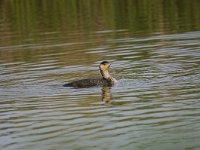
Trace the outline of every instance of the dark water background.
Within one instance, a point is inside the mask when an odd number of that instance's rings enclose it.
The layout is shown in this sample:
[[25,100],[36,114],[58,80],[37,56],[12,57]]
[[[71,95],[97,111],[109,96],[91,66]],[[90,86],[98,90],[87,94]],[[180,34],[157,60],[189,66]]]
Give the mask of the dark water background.
[[[0,149],[7,150],[19,150],[34,149],[41,150],[68,149],[109,149],[160,150],[198,150],[200,146],[200,26],[200,0],[194,0],[112,0],[73,0],[69,1],[59,0],[0,0]],[[62,84],[77,79],[91,77],[99,77],[98,66],[103,59],[112,62],[111,73],[120,82],[117,86],[110,88],[103,88],[99,87],[83,89],[63,88]]]

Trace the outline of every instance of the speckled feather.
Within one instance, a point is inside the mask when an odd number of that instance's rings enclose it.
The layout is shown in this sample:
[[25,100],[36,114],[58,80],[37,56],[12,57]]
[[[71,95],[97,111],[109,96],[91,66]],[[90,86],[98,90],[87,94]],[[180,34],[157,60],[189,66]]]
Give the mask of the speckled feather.
[[112,86],[112,83],[107,80],[103,78],[99,79],[83,79],[79,80],[69,83],[62,85],[65,87],[70,87],[81,88],[85,88],[95,86]]

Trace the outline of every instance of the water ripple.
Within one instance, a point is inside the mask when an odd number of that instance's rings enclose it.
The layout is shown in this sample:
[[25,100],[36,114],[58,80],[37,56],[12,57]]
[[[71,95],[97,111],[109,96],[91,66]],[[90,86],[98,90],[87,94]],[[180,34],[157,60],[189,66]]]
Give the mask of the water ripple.
[[[94,55],[106,57],[112,62],[111,71],[112,75],[116,77],[119,82],[117,86],[111,88],[109,92],[111,99],[103,102],[103,89],[100,87],[85,89],[80,89],[66,88],[62,87],[63,83],[89,76],[98,76],[98,71],[99,58],[92,64],[77,63],[73,65],[68,61],[66,65],[58,59],[65,55],[73,54],[77,55],[76,52],[71,53],[67,51],[43,53],[39,54],[36,58],[40,60],[27,62],[23,61],[7,62],[3,60],[0,66],[0,91],[1,95],[0,108],[0,141],[4,149],[26,149],[30,148],[35,149],[43,147],[47,149],[57,148],[65,142],[67,149],[78,148],[81,144],[86,149],[92,149],[100,145],[101,149],[130,149],[130,147],[139,147],[142,149],[152,148],[159,149],[173,142],[182,144],[186,143],[194,145],[192,148],[197,149],[198,145],[197,140],[190,139],[199,139],[199,133],[200,129],[199,96],[200,91],[199,82],[199,41],[199,32],[189,32],[189,33],[166,35],[160,35],[144,38],[128,38],[110,39],[106,42],[107,46],[101,46],[85,50],[77,50],[77,52],[84,52],[89,55]],[[30,45],[38,49],[44,47],[41,45]],[[55,45],[57,47],[68,46],[64,43]],[[159,141],[160,145],[155,146],[155,139]],[[54,45],[44,45],[45,49]],[[20,49],[12,47],[17,51]],[[107,34],[106,31],[101,34]],[[110,145],[111,141],[114,145]]]

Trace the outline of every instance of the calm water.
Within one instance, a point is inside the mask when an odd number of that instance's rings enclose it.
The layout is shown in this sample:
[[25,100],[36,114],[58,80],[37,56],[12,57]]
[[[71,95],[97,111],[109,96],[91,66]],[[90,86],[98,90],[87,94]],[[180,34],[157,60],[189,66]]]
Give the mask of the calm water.
[[[174,0],[164,1],[113,1],[46,1],[32,0],[28,1],[2,0],[0,4],[0,149],[7,150],[17,150],[34,149],[41,150],[68,149],[102,149],[167,150],[197,150],[200,146],[200,24],[200,1],[178,1]],[[105,87],[99,87],[79,89],[67,88],[62,87],[63,84],[76,79],[91,77],[99,77],[98,66],[103,59],[111,62],[111,73],[120,83],[116,86],[111,88]]]

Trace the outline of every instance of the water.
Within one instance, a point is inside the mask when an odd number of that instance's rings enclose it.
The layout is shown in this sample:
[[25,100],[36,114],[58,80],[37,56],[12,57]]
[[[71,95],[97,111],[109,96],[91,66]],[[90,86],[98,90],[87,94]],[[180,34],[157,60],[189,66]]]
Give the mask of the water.
[[[22,149],[117,149],[140,149],[151,150],[162,149],[199,150],[200,130],[200,47],[199,1],[184,1],[178,2],[172,1],[155,3],[143,1],[120,1],[70,2],[56,1],[52,2],[42,1],[24,1],[18,2],[9,0],[0,2],[0,27],[0,132],[0,148],[5,150]],[[64,83],[82,78],[92,77],[99,77],[98,66],[103,59],[111,62],[111,74],[120,81],[117,86],[111,88],[105,87],[100,87],[77,89],[62,87]]]

